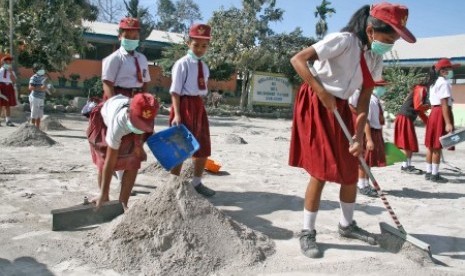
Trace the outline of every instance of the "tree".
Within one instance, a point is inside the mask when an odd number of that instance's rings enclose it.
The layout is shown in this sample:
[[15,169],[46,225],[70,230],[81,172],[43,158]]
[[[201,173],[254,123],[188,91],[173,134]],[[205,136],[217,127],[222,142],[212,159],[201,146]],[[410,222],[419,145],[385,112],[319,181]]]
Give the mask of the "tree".
[[[86,46],[82,38],[84,30],[81,24],[82,19],[93,20],[97,17],[97,9],[87,1],[69,0],[56,1],[40,0],[16,0],[14,4],[14,23],[15,33],[14,37],[15,45],[22,44],[22,49],[17,55],[19,63],[26,67],[32,67],[33,63],[38,62],[43,63],[47,71],[63,71],[72,60],[74,55],[81,52]],[[0,45],[4,47],[9,44],[8,39],[8,35],[4,35],[5,30],[9,30],[8,15],[4,13],[8,11],[8,1],[5,0],[1,2],[2,7],[0,21],[0,30],[2,30],[0,37]]]
[[321,5],[317,6],[316,5],[316,10],[314,13],[316,18],[320,17],[319,18],[318,22],[316,24],[316,34],[318,39],[322,39],[326,34],[328,29],[326,19],[326,17],[327,13],[330,17],[333,13],[337,13],[336,12],[334,8],[329,8],[329,6],[332,3],[325,0],[322,0],[322,1]]
[[404,68],[400,66],[399,60],[395,53],[391,53],[391,64],[384,69],[384,79],[388,84],[387,89],[387,93],[384,94],[382,98],[385,102],[385,110],[392,114],[397,114],[400,110],[400,108],[404,102],[414,85],[421,83],[427,76],[427,74],[421,72],[421,68]]
[[160,30],[181,33],[185,33],[195,20],[202,20],[199,6],[192,0],[180,0],[174,3],[170,0],[157,0],[157,13],[159,20],[156,25],[156,29]]
[[148,8],[144,8],[139,6],[139,0],[129,0],[129,2],[124,1],[124,3],[126,7],[127,12],[127,16],[139,19],[141,27],[140,36],[140,41],[144,41],[150,34],[154,28],[155,27],[155,23],[152,16],[151,16],[149,11]]
[[94,0],[93,2],[96,7],[97,5],[97,7],[99,11],[99,15],[98,17],[99,21],[110,23],[118,23],[121,18],[122,18],[124,13],[124,9],[122,5],[119,1],[111,0]]
[[214,12],[213,16],[210,22],[213,29],[213,36],[209,53],[210,66],[214,70],[224,63],[230,64],[234,66],[242,80],[241,97],[240,105],[241,109],[245,108],[247,101],[247,89],[249,85],[251,74],[256,70],[272,60],[272,54],[260,45],[269,36],[273,35],[273,32],[269,26],[269,22],[280,21],[284,12],[280,8],[275,8],[275,0],[242,0],[242,10],[234,7],[227,10],[221,10]]

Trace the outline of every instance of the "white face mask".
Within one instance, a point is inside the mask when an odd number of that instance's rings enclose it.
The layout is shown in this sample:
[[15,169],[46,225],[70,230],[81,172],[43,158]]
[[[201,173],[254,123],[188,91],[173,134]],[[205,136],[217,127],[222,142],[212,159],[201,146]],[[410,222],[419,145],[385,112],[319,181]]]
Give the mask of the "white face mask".
[[145,132],[133,126],[129,119],[129,117],[127,121],[127,126],[131,131],[132,132],[135,134],[144,134]]
[[45,70],[43,69],[41,69],[37,71],[37,74],[41,76],[45,74]]

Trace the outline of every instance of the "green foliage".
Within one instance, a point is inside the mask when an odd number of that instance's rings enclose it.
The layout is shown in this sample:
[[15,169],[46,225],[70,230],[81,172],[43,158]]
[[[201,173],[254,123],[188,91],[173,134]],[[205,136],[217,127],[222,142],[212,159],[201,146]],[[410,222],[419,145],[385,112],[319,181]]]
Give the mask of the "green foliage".
[[184,43],[180,44],[172,43],[171,46],[164,48],[162,52],[162,58],[156,61],[158,65],[162,68],[162,71],[165,76],[170,76],[171,74],[171,70],[175,62],[186,54],[188,49],[187,44]]
[[83,81],[83,86],[85,90],[88,94],[88,97],[95,97],[102,98],[103,94],[103,90],[102,81],[100,76],[94,76],[93,78],[87,79]]
[[398,58],[395,54],[391,53],[391,59],[392,61],[390,65],[385,67],[384,74],[384,79],[388,82],[387,91],[382,98],[385,102],[385,110],[392,114],[397,114],[408,95],[412,89],[414,85],[421,83],[428,76],[424,73],[420,73],[421,68],[405,68],[401,67]]
[[80,77],[80,75],[76,73],[73,73],[69,75],[70,79],[75,81],[79,79]]
[[326,20],[328,14],[330,16],[337,11],[333,8],[328,7],[332,3],[325,0],[322,0],[321,4],[318,6],[316,6],[316,10],[315,10],[314,14],[316,18],[320,18],[316,24],[316,34],[318,39],[321,39],[326,35],[328,28]]
[[[14,28],[15,30],[14,41],[15,46],[24,42],[24,48],[16,55],[20,64],[26,67],[32,67],[33,63],[39,62],[45,65],[45,69],[49,72],[63,71],[72,60],[74,55],[81,52],[86,46],[82,36],[84,29],[81,25],[82,19],[94,19],[97,13],[96,8],[87,1],[69,0],[56,1],[40,0],[16,0],[14,3]],[[5,0],[1,2],[2,8],[0,11],[0,29],[2,32],[0,35],[0,44],[3,48],[7,48],[9,44],[8,37],[6,33],[9,29],[8,18],[8,1]]]
[[189,27],[194,21],[198,20],[202,20],[199,6],[192,0],[179,0],[174,3],[170,0],[157,0],[157,13],[159,20],[156,25],[156,29],[160,30],[181,33],[186,33]]
[[141,26],[140,37],[140,41],[144,41],[151,33],[155,26],[155,23],[148,9],[149,8],[144,8],[139,6],[139,0],[129,0],[129,2],[124,1],[128,14],[126,15],[128,16],[139,19],[140,24]]

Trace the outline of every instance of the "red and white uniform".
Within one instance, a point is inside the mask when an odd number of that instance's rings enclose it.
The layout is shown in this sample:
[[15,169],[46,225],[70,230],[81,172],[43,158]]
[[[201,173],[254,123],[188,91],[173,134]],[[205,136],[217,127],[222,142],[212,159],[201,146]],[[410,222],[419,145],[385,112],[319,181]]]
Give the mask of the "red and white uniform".
[[[289,165],[304,168],[311,176],[321,180],[351,185],[357,182],[358,176],[358,159],[349,153],[349,144],[333,113],[326,109],[308,84],[304,83],[297,94],[294,107],[294,114],[290,150]],[[366,67],[361,60],[361,42],[355,34],[344,32],[329,35],[324,39],[311,46],[316,50],[319,60],[315,62],[314,67],[327,92],[335,96],[338,110],[350,131],[354,134],[354,126],[352,120],[352,115],[347,100],[356,90],[362,87],[375,87],[374,79],[381,79],[382,67],[382,57],[373,53],[369,50],[365,51],[363,56],[366,61]]]
[[446,124],[444,119],[443,114],[441,103],[441,99],[446,99],[449,107],[449,113],[452,119],[452,125],[453,123],[453,113],[451,112],[451,108],[453,103],[452,94],[451,96],[452,89],[450,83],[443,77],[438,77],[435,83],[430,88],[429,100],[432,106],[430,116],[427,123],[426,127],[425,142],[425,147],[433,149],[442,149],[442,145],[440,143],[439,138],[447,133],[445,129]]
[[374,146],[374,150],[367,150],[365,146],[365,160],[368,166],[373,167],[382,167],[386,166],[386,158],[384,142],[382,130],[384,123],[383,110],[379,98],[374,95],[371,95],[369,106],[369,110],[367,122],[370,126],[371,139],[372,139]]
[[13,85],[13,82],[11,78],[11,72],[3,67],[1,67],[0,70],[0,92],[3,96],[7,98],[9,100],[7,100],[2,97],[0,97],[0,106],[16,106],[17,104],[15,92]]

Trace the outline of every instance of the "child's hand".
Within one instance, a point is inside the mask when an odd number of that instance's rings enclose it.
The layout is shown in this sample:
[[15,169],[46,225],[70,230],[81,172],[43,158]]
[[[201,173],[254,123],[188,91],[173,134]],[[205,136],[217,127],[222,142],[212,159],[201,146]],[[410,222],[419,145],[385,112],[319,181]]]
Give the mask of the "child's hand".
[[181,116],[175,115],[171,123],[174,126],[178,126],[182,123],[181,119]]
[[367,150],[372,151],[374,150],[374,144],[372,140],[367,140],[367,142],[366,146]]
[[349,150],[349,151],[353,156],[357,157],[361,154],[363,149],[362,150],[362,145],[359,141],[358,139],[354,139],[354,142],[350,145]]

